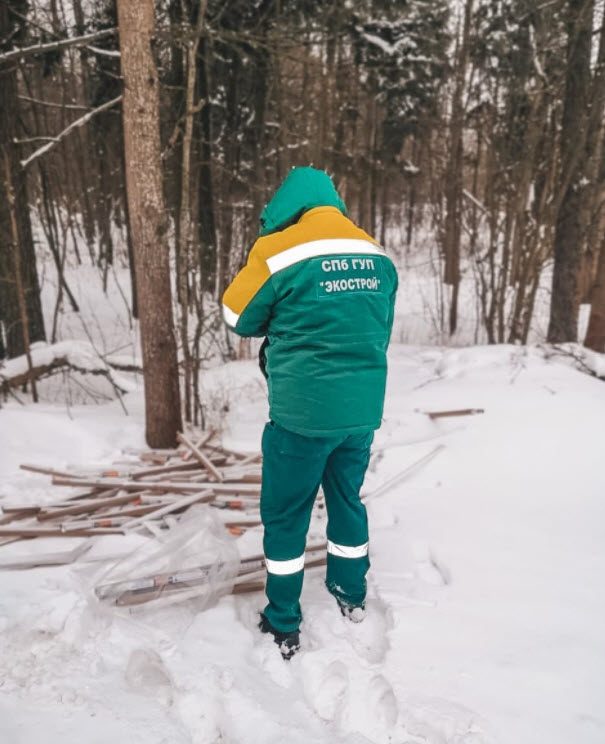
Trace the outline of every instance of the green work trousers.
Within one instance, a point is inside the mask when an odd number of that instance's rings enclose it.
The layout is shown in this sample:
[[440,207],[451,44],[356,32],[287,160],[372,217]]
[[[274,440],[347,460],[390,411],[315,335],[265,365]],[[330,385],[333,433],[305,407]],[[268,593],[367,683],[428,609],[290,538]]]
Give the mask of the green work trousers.
[[265,427],[262,440],[263,462],[261,501],[261,516],[264,527],[264,550],[267,567],[266,593],[269,601],[263,613],[275,629],[286,632],[298,629],[301,619],[300,596],[303,584],[305,543],[313,505],[320,485],[324,492],[328,517],[327,532],[328,545],[326,583],[328,589],[340,603],[349,607],[361,606],[366,596],[366,574],[369,567],[367,514],[359,494],[369,461],[373,432],[331,437],[306,437],[289,431],[271,421]]

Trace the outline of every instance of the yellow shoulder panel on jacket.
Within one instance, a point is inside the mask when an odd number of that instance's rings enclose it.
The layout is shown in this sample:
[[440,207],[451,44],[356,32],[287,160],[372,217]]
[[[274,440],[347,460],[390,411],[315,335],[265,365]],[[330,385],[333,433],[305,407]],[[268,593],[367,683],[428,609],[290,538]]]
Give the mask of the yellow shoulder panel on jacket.
[[275,257],[284,252],[302,245],[316,241],[345,240],[354,240],[368,242],[379,247],[377,241],[356,225],[336,208],[329,206],[322,206],[310,210],[303,215],[297,223],[283,230],[258,239],[250,252],[247,264],[238,274],[226,291],[223,297],[227,322],[234,327],[240,316],[261,288],[270,277],[272,272],[269,264],[275,263]]
[[270,278],[270,272],[265,259],[261,254],[257,246],[262,240],[257,240],[250,253],[247,264],[238,274],[225,292],[223,298],[223,304],[229,308],[235,315],[239,316],[264,284]]
[[318,240],[333,239],[348,239],[365,240],[377,245],[377,241],[341,213],[336,207],[322,206],[310,210],[303,215],[297,223],[286,229],[269,235],[259,239],[254,246],[265,260],[296,246]]

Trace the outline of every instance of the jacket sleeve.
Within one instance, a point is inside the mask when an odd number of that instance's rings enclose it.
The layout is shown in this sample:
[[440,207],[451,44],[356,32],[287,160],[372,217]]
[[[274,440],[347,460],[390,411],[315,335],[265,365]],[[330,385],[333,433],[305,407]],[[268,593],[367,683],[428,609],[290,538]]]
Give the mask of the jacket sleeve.
[[272,308],[276,300],[270,272],[265,259],[261,256],[255,243],[250,253],[247,264],[235,277],[225,292],[223,298],[223,317],[228,326],[240,336],[263,336],[267,334]]

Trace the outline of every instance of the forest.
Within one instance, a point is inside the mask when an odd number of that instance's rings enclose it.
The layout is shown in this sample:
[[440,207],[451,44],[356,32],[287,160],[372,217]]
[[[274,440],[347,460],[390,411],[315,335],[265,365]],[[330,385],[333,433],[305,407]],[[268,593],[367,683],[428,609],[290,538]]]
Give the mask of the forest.
[[[80,312],[71,281],[80,266],[93,267],[105,291],[115,267],[128,268],[130,286],[124,287],[130,322],[140,321],[144,362],[159,355],[173,362],[153,376],[179,378],[185,419],[198,422],[202,404],[197,386],[199,372],[213,355],[226,359],[250,355],[249,342],[236,344],[220,320],[220,297],[257,237],[259,212],[292,166],[309,165],[328,171],[348,207],[349,215],[396,257],[403,273],[410,260],[421,261],[434,282],[428,309],[441,344],[469,343],[459,324],[466,304],[476,309],[473,341],[486,343],[579,342],[596,351],[605,351],[605,126],[605,30],[601,0],[459,0],[327,0],[162,0],[133,4],[104,0],[2,0],[0,14],[0,358],[21,357],[35,342],[62,340],[61,315]],[[53,274],[54,304],[42,310],[39,276]],[[534,331],[539,293],[546,297],[547,330]]]
[[0,0],[0,744],[520,744],[605,743],[605,473],[603,469],[605,354],[605,0]]

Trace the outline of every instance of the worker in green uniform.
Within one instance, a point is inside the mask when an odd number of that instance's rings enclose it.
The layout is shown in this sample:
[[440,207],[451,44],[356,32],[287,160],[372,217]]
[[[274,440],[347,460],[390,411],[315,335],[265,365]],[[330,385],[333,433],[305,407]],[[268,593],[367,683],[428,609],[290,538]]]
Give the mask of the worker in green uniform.
[[223,319],[240,336],[267,336],[264,351],[270,410],[262,441],[263,463],[261,499],[268,602],[258,627],[275,638],[285,659],[299,649],[300,601],[303,580],[306,538],[313,506],[320,484],[324,491],[328,518],[326,584],[344,616],[359,622],[365,612],[366,576],[369,565],[367,515],[359,495],[369,460],[373,433],[381,425],[387,370],[386,352],[392,328],[397,279],[395,266],[375,240],[347,218],[345,205],[326,172],[310,168],[293,168],[262,213],[260,234],[244,266],[223,295]]

